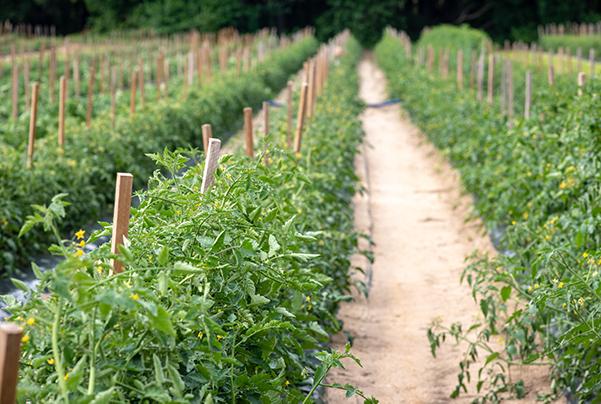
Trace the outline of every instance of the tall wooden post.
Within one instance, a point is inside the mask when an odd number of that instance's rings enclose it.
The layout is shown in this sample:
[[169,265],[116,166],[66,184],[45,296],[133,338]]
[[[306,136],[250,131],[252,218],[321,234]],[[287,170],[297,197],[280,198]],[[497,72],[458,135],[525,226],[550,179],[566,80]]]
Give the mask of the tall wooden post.
[[21,328],[15,324],[11,323],[2,323],[0,326],[0,403],[13,404],[16,402],[16,397],[21,343],[23,332]]
[[218,164],[221,145],[221,141],[219,139],[215,139],[211,138],[209,141],[208,148],[206,155],[205,164],[203,172],[203,177],[201,185],[201,193],[205,193],[208,189],[214,182],[214,173],[216,169]]
[[287,104],[287,130],[286,143],[289,148],[292,146],[292,115],[293,111],[292,100],[292,81],[288,81],[287,88],[286,100]]
[[60,148],[63,149],[64,147],[65,123],[65,108],[67,89],[66,84],[66,78],[63,76],[61,76],[59,82],[59,101],[58,124],[58,143]]
[[488,103],[492,105],[493,104],[494,94],[494,77],[495,61],[495,57],[493,53],[491,52],[489,56],[488,72],[487,91],[487,99]]
[[30,119],[29,132],[27,154],[27,168],[32,168],[34,151],[35,146],[36,126],[38,105],[39,87],[39,83],[36,82],[32,84],[32,98]]
[[[132,71],[130,82],[131,89],[130,92],[130,113],[131,115],[135,114],[136,107],[137,77],[137,68]],[[159,91],[159,89],[156,90]]]
[[212,128],[210,124],[203,124],[202,127],[202,133],[203,149],[205,153],[205,156],[208,152],[209,142],[212,137]]
[[304,124],[305,114],[307,101],[308,83],[303,83],[301,87],[300,99],[298,111],[294,143],[294,153],[300,153],[302,142],[302,133]]
[[586,76],[584,72],[579,72],[577,78],[578,92],[578,96],[582,96],[583,92],[583,88],[585,83]]
[[524,109],[524,115],[525,119],[529,119],[530,117],[531,101],[531,92],[532,94],[531,87],[532,83],[531,82],[531,72],[527,70],[525,77],[525,88]]
[[[133,183],[133,175],[129,173],[117,173],[113,221],[113,227],[112,236],[111,251],[114,255],[119,253],[119,246],[123,245],[124,237],[127,237],[129,224]],[[119,273],[123,271],[123,264],[118,260],[113,260],[113,273]]]
[[253,131],[252,112],[252,108],[246,106],[243,111],[244,117],[245,148],[246,155],[250,157],[254,157]]
[[463,91],[463,50],[459,49],[457,53],[457,60],[456,64],[457,68],[457,84],[459,89]]
[[87,99],[86,122],[86,127],[90,129],[91,123],[92,114],[93,106],[93,96],[95,80],[95,67],[92,65],[90,68],[90,75],[88,85]]

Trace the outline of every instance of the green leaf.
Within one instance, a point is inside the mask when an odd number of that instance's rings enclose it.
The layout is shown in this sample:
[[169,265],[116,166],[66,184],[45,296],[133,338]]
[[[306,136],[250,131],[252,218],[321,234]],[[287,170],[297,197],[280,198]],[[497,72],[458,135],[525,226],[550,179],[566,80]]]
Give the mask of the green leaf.
[[159,266],[166,266],[169,260],[169,249],[165,244],[160,250],[157,259]]
[[169,313],[161,306],[157,306],[157,314],[155,315],[149,312],[149,317],[151,321],[152,326],[156,328],[156,329],[165,333],[172,336],[175,336],[175,331],[171,322]]
[[91,404],[109,404],[111,401],[113,397],[115,391],[114,387],[109,388],[109,389],[96,394],[94,398],[90,403]]
[[27,284],[22,281],[15,278],[11,278],[11,281],[15,287],[25,292],[29,292],[30,290],[30,289],[27,285]]
[[509,298],[511,294],[512,288],[511,286],[504,286],[501,290],[501,297],[504,302],[506,302]]

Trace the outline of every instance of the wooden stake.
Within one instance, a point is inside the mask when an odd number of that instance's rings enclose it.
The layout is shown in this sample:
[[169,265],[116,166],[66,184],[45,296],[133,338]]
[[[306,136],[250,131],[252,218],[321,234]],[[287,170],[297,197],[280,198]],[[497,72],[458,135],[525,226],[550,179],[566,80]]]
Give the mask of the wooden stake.
[[305,116],[306,106],[307,100],[308,85],[305,81],[301,87],[300,99],[297,117],[297,122],[295,134],[294,145],[294,152],[299,154],[301,150],[302,138],[302,134]]
[[292,115],[293,111],[292,100],[292,81],[288,81],[287,88],[286,103],[287,101],[287,129],[286,144],[289,149],[292,145]]
[[139,62],[138,70],[137,74],[138,78],[138,85],[140,92],[140,103],[141,107],[144,107],[145,101],[145,86],[144,69],[144,65],[142,59],[140,59]]
[[90,129],[91,123],[92,114],[93,106],[93,95],[95,79],[95,67],[92,65],[90,68],[90,75],[88,85],[87,99],[86,122],[86,127]]
[[50,61],[48,81],[49,94],[51,103],[55,103],[55,93],[56,71],[56,49],[53,45],[50,50]]
[[[135,114],[136,106],[136,94],[137,88],[136,90],[137,76],[137,68],[132,71],[130,82],[131,89],[130,94],[130,113],[131,115]],[[156,90],[159,91],[159,89]]]
[[308,66],[308,92],[307,99],[306,114],[305,114],[307,118],[311,118],[313,114],[314,104],[314,95],[315,85],[314,87],[315,79],[315,64],[313,60],[310,60]]
[[263,130],[266,137],[269,133],[269,103],[265,101],[262,103],[263,115]]
[[586,75],[584,72],[579,72],[577,77],[578,91],[578,96],[582,96],[583,94],[583,88],[585,83]]
[[16,396],[20,354],[21,341],[23,334],[22,329],[15,324],[7,322],[0,324],[0,403],[12,404],[16,402]]
[[116,97],[117,75],[117,67],[113,67],[112,69],[111,76],[111,86],[110,90],[111,94],[111,127],[115,128],[116,114]]
[[554,68],[552,62],[550,65],[549,63],[548,74],[548,84],[551,86],[553,86],[555,82],[554,77]]
[[207,155],[205,160],[205,164],[203,173],[203,177],[201,187],[201,193],[205,193],[208,189],[214,182],[214,174],[218,164],[221,144],[221,140],[213,138],[209,139]]
[[37,115],[38,104],[39,88],[39,83],[36,82],[32,84],[32,98],[30,118],[29,133],[27,153],[27,168],[31,168],[33,164],[33,159],[35,144],[36,127]]
[[24,82],[25,104],[25,108],[28,109],[30,108],[30,100],[31,102],[30,95],[30,69],[28,60],[26,59],[24,63],[24,70],[23,74],[24,78]]
[[525,77],[525,96],[524,101],[525,99],[524,108],[524,115],[525,119],[529,119],[530,117],[531,101],[531,72],[527,70]]
[[64,147],[65,121],[65,106],[67,90],[66,85],[66,80],[64,76],[61,76],[59,82],[59,101],[58,124],[58,143],[60,148],[63,149]]
[[245,146],[246,155],[250,157],[254,157],[253,131],[252,112],[252,108],[246,106],[243,111],[244,117]]
[[[117,173],[113,221],[111,252],[114,254],[119,254],[119,246],[124,244],[124,240],[128,234],[132,194],[133,180],[133,175],[129,173]],[[122,272],[124,268],[122,263],[117,260],[113,260],[113,272],[118,273]]]
[[[513,118],[514,108],[514,99],[513,82],[513,78],[512,65],[510,61],[507,61],[507,94],[508,100],[507,104],[508,112],[509,119]],[[510,122],[511,125],[511,119]]]
[[477,97],[478,101],[482,101],[483,97],[483,90],[484,68],[484,55],[485,54],[481,53],[478,59],[477,66]]
[[490,105],[494,104],[493,103],[494,95],[494,74],[495,62],[495,58],[493,53],[492,52],[489,56],[488,72],[487,91],[487,100]]
[[202,127],[202,133],[203,149],[205,153],[205,155],[208,155],[209,142],[212,137],[212,128],[210,124],[203,124]]
[[590,73],[590,77],[593,78],[594,78],[595,74],[595,49],[591,48],[589,51],[589,55]]
[[79,65],[79,55],[77,52],[76,55],[74,62],[73,60],[73,80],[74,78],[76,96],[79,97],[81,94],[80,72]]

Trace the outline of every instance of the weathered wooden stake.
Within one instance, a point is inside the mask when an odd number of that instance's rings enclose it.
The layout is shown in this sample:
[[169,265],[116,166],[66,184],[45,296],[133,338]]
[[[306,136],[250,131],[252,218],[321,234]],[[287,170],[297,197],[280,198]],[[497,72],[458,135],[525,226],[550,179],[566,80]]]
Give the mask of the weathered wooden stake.
[[139,62],[138,70],[137,75],[138,81],[138,85],[140,92],[140,103],[141,107],[144,107],[145,103],[145,84],[144,69],[144,65],[142,59],[140,59]]
[[88,85],[87,99],[86,122],[86,127],[90,129],[91,123],[92,114],[93,106],[93,96],[95,80],[95,67],[92,65],[90,68],[90,75]]
[[205,193],[208,189],[214,182],[214,174],[216,169],[218,165],[221,143],[219,139],[210,138],[208,145],[208,150],[206,154],[205,164],[204,169],[202,182],[201,187],[201,193]]
[[531,72],[527,70],[525,77],[525,86],[524,111],[524,115],[525,119],[529,119],[530,117],[531,101]]
[[14,404],[16,401],[16,396],[20,355],[21,341],[23,334],[22,329],[15,324],[6,322],[0,325],[0,403],[7,404]]
[[589,51],[589,57],[590,71],[590,75],[591,79],[594,78],[595,74],[595,49],[591,48]]
[[248,107],[243,108],[244,120],[245,145],[246,155],[250,157],[254,157],[253,127],[253,123],[252,108]]
[[30,118],[29,133],[27,153],[27,168],[31,168],[33,164],[33,159],[35,144],[36,126],[38,105],[39,89],[39,83],[36,82],[32,84],[32,97]]
[[494,96],[494,77],[495,61],[495,57],[493,53],[492,52],[489,56],[488,70],[487,91],[487,99],[488,103],[492,105],[493,104]]
[[[129,173],[117,173],[115,196],[111,250],[113,254],[119,254],[119,246],[124,244],[124,239],[128,234],[132,194],[133,180],[133,175]],[[124,268],[123,264],[117,260],[113,260],[113,272],[118,273],[122,272]]]
[[457,68],[457,84],[459,89],[463,91],[463,51],[461,48],[457,53],[457,60],[456,64]]
[[[137,68],[132,71],[130,82],[131,89],[130,94],[130,114],[135,114],[136,107],[137,77]],[[159,90],[158,88],[157,91]]]
[[28,60],[26,59],[24,63],[24,69],[23,74],[24,78],[24,82],[25,104],[25,108],[28,109],[30,108],[30,91],[29,93],[30,87],[30,68]]
[[555,82],[554,67],[552,63],[550,65],[549,63],[548,74],[548,84],[551,86],[553,86]]
[[305,81],[301,87],[300,99],[297,117],[297,121],[295,134],[294,145],[294,152],[298,154],[300,153],[302,141],[302,134],[304,123],[305,115],[307,100],[308,85]]
[[586,74],[583,72],[579,72],[577,77],[578,91],[578,96],[582,96],[583,94],[583,89],[585,82],[586,78]]
[[212,140],[212,128],[210,124],[203,124],[202,127],[202,133],[203,149],[206,156],[208,153],[209,142],[211,138]]
[[510,125],[512,124],[512,120],[514,113],[514,95],[513,78],[512,63],[509,61],[507,61],[507,95],[508,99],[507,101],[508,115],[510,119]]
[[111,76],[111,86],[110,90],[111,94],[111,125],[114,129],[115,126],[116,116],[116,98],[117,76],[117,71],[118,71],[117,67],[113,67],[112,69]]
[[483,97],[483,90],[484,68],[484,55],[485,54],[481,53],[478,59],[477,66],[477,97],[478,101],[482,101]]
[[67,83],[65,77],[61,75],[59,82],[59,101],[58,124],[58,143],[60,148],[63,149],[64,147],[65,123],[65,108],[67,89],[66,85]]
[[263,130],[266,137],[269,133],[269,103],[265,101],[262,103],[263,115]]

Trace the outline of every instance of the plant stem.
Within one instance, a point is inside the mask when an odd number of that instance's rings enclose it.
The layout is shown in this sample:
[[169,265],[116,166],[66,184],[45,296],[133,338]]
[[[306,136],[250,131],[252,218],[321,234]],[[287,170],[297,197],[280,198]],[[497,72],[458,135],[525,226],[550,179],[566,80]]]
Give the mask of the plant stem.
[[95,336],[95,328],[96,312],[96,308],[93,309],[90,325],[91,329],[89,336],[89,348],[91,357],[90,362],[90,370],[88,388],[88,394],[91,395],[94,393],[95,387],[95,377],[96,373],[95,364],[96,355]]
[[58,381],[60,390],[64,400],[67,403],[69,403],[68,392],[66,384],[65,375],[64,369],[62,364],[61,357],[58,345],[58,334],[60,318],[61,314],[62,302],[59,300],[58,302],[53,324],[52,329],[52,349],[55,362],[55,368],[58,375]]

